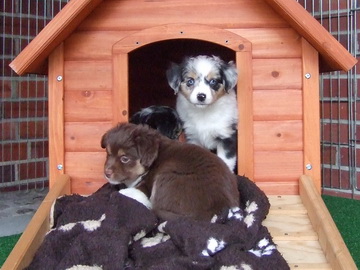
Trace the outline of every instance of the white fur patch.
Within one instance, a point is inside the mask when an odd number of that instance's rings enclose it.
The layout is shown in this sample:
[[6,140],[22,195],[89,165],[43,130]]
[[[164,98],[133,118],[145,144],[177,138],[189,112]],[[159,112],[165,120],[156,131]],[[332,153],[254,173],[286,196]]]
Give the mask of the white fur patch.
[[59,230],[66,232],[69,231],[74,228],[74,226],[78,223],[69,223],[64,225],[63,225],[59,227]]
[[102,266],[92,265],[94,266],[80,265],[75,265],[71,267],[66,269],[67,270],[101,270],[103,269]]
[[152,205],[148,197],[141,191],[135,188],[127,188],[119,190],[119,193],[125,196],[133,199],[139,202],[149,209],[153,208],[152,207]]
[[148,238],[143,238],[141,241],[141,245],[145,248],[147,247],[151,247],[157,245],[170,239],[170,236],[166,234],[161,233],[157,233],[154,237]]

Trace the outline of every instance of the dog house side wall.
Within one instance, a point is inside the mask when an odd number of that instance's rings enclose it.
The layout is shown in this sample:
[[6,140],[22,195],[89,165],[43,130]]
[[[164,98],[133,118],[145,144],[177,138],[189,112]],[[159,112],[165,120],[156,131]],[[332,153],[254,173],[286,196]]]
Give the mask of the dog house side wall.
[[[72,177],[72,192],[83,193],[91,193],[103,184],[102,168],[105,155],[100,146],[101,135],[118,120],[126,120],[128,116],[121,108],[128,104],[128,100],[113,90],[114,82],[123,80],[113,73],[113,65],[124,60],[113,58],[112,49],[113,45],[124,37],[149,27],[171,23],[177,20],[186,23],[201,23],[210,22],[211,26],[225,29],[239,35],[252,43],[252,87],[253,127],[247,127],[253,131],[254,152],[253,161],[253,179],[270,194],[291,194],[298,193],[298,179],[304,172],[305,150],[303,142],[305,138],[303,108],[303,46],[301,37],[265,4],[261,1],[223,1],[222,3],[207,1],[192,2],[188,1],[159,3],[136,1],[104,1],[63,44],[63,79],[62,83],[63,97],[63,120],[56,119],[64,129],[63,138],[63,153],[59,153],[55,138],[50,147],[57,158],[51,158],[50,176],[65,172]],[[56,76],[59,72],[53,72],[51,78],[49,73],[49,91],[59,91]],[[60,107],[59,102],[55,97],[49,108]],[[208,14],[219,14],[214,20],[208,20]],[[53,121],[51,123],[59,133],[61,128]],[[201,13],[188,11],[197,9],[201,7]],[[64,167],[58,171],[59,159]],[[172,14],[164,19],[165,14]],[[235,16],[223,15],[230,13]],[[188,10],[189,5],[194,8]]]

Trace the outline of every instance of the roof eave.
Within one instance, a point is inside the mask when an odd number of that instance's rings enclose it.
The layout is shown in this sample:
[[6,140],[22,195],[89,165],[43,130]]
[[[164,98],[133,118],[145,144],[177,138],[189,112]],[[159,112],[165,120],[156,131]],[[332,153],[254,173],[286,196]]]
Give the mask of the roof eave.
[[44,74],[44,64],[52,51],[71,34],[80,23],[104,0],[70,0],[65,6],[46,26],[20,53],[10,64],[10,66],[17,74],[22,75],[28,73]]
[[321,71],[332,71],[339,70],[348,71],[357,63],[357,59],[350,54],[318,21],[297,2],[293,0],[264,0],[281,16],[301,35],[318,51],[322,59],[326,60],[326,65],[322,65]]

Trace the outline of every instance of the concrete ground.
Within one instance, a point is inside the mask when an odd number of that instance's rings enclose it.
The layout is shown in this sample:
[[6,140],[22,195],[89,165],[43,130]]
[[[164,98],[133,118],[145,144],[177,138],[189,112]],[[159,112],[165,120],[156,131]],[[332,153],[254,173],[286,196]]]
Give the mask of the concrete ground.
[[47,188],[43,190],[15,191],[16,192],[0,192],[0,237],[12,235],[22,233],[48,192]]

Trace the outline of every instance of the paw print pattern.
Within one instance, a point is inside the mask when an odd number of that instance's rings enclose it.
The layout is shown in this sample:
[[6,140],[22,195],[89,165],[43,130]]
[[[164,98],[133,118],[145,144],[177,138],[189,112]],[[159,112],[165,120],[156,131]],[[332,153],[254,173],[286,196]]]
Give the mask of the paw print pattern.
[[240,221],[242,220],[244,216],[243,215],[241,209],[238,207],[234,207],[230,209],[229,208],[228,217],[229,221],[231,219],[236,219]]
[[247,201],[246,206],[245,212],[247,213],[246,217],[245,217],[244,221],[248,228],[252,226],[256,220],[254,214],[258,209],[258,205],[254,201],[250,203],[251,202]]
[[218,240],[212,237],[210,237],[207,242],[207,246],[206,249],[203,250],[202,253],[203,256],[210,256],[225,248],[226,243],[222,240]]
[[251,253],[252,253],[258,257],[267,256],[272,255],[273,251],[276,250],[276,246],[270,243],[269,239],[265,238],[263,238],[257,243],[256,247],[248,251]]

